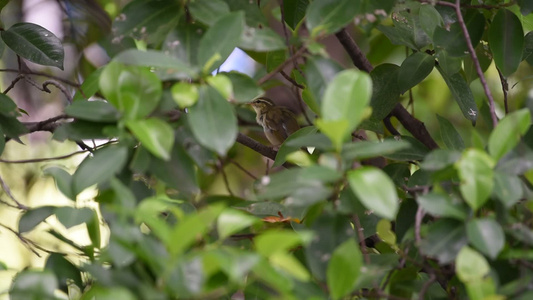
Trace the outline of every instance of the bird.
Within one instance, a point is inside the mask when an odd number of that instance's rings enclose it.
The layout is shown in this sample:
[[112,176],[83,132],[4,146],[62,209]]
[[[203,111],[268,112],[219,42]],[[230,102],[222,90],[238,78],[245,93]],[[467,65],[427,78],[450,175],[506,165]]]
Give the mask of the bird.
[[282,144],[286,139],[290,135],[300,128],[293,113],[285,107],[276,105],[271,99],[264,97],[260,97],[253,100],[250,104],[256,112],[256,120],[258,124],[262,126],[266,137],[273,146],[276,147]]

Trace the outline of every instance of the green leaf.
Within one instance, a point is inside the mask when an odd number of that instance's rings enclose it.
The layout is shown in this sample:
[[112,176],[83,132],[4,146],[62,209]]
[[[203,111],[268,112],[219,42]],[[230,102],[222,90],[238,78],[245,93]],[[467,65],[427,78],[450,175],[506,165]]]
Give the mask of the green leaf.
[[43,174],[52,176],[54,179],[58,189],[67,197],[72,200],[76,200],[76,196],[72,190],[72,176],[68,172],[61,168],[57,167],[51,167],[44,169]]
[[283,2],[283,7],[285,14],[285,21],[294,31],[298,25],[304,17],[306,13],[306,10],[309,4],[309,0],[288,0]]
[[192,214],[188,215],[182,219],[171,233],[170,240],[174,241],[168,245],[170,252],[175,256],[182,254],[187,249],[201,236],[207,232],[216,219],[224,209],[224,206],[219,204],[217,205],[211,205],[198,212],[197,214]]
[[256,81],[246,74],[234,71],[229,72],[223,72],[218,74],[223,74],[230,79],[233,87],[233,99],[240,103],[247,103],[263,94],[264,94],[264,90],[257,85]]
[[526,0],[518,0],[517,2],[520,7],[520,11],[524,17],[530,14],[533,10],[533,2]]
[[199,95],[197,86],[193,84],[182,82],[178,82],[173,85],[171,89],[172,97],[173,99],[178,105],[181,109],[187,108],[194,105],[198,100]]
[[439,67],[441,67],[442,71],[449,76],[453,75],[457,73],[461,70],[463,62],[463,60],[468,60],[470,56],[468,56],[464,58],[451,56],[445,49],[437,49],[436,57],[438,61]]
[[489,152],[496,161],[502,157],[517,145],[521,138],[529,128],[531,124],[531,115],[528,108],[523,108],[523,109],[510,113],[502,119],[494,129],[490,135],[488,145]]
[[439,123],[441,137],[444,143],[448,149],[457,150],[462,151],[465,147],[464,143],[462,138],[453,125],[453,124],[446,119],[438,115],[437,114],[437,119]]
[[88,157],[81,163],[76,171],[73,175],[72,181],[73,187],[72,186],[73,192],[76,196],[86,188],[96,184],[106,182],[116,174],[121,171],[127,161],[128,153],[128,149],[120,146],[109,146],[95,151],[92,157]]
[[83,287],[83,282],[81,276],[80,270],[73,264],[62,255],[57,253],[52,253],[47,259],[45,264],[44,269],[52,271],[58,279],[59,284],[59,288],[64,291],[68,290],[67,280],[73,280],[78,287]]
[[126,65],[141,66],[160,69],[167,74],[172,74],[172,78],[177,79],[185,79],[197,77],[198,70],[194,67],[189,66],[188,64],[182,61],[177,57],[169,56],[160,51],[150,50],[143,51],[135,49],[129,49],[120,53],[112,59],[112,60]]
[[314,37],[331,34],[336,32],[352,21],[355,16],[359,11],[359,7],[351,0],[339,0],[335,1],[328,0],[324,1],[312,1],[307,8],[306,21],[307,27],[311,33],[311,37]]
[[437,258],[441,264],[446,264],[454,261],[461,248],[467,244],[468,240],[466,234],[466,230],[462,221],[458,221],[449,219],[441,219],[429,226],[427,237],[423,239],[420,245],[420,251],[424,254],[428,256]]
[[494,196],[508,209],[518,202],[523,196],[522,182],[518,176],[495,171],[494,174]]
[[298,138],[306,136],[311,134],[315,134],[317,132],[317,128],[313,126],[309,126],[300,129],[292,134],[283,142],[278,151],[274,162],[273,167],[280,166],[287,160],[287,156],[292,153],[299,150],[301,146],[289,146],[288,144],[292,141]]
[[91,287],[88,291],[83,294],[82,300],[96,299],[103,300],[114,300],[118,299],[125,300],[133,300],[137,299],[136,295],[131,291],[125,287],[119,286],[108,286],[96,285]]
[[442,17],[433,5],[427,4],[422,6],[421,4],[419,12],[420,26],[425,33],[431,38],[433,37],[435,29],[439,26],[444,26],[444,21]]
[[335,147],[338,152],[341,149],[342,145],[347,139],[347,133],[349,133],[349,124],[347,120],[343,120],[331,121],[320,119],[316,119],[316,127],[325,135],[330,139],[332,143]]
[[233,88],[232,83],[228,77],[227,77],[223,74],[217,74],[214,76],[209,76],[205,79],[209,86],[213,87],[215,89],[222,95],[224,99],[230,100],[232,96],[233,92]]
[[374,167],[365,167],[350,171],[347,173],[349,185],[355,194],[365,206],[367,209],[371,210],[377,215],[390,220],[394,220],[399,209],[398,196],[393,181],[381,170]]
[[128,67],[122,65],[116,62],[112,62],[106,66],[100,77],[99,83],[101,91],[109,102],[114,106],[123,114],[123,118],[127,120],[143,118],[151,113],[155,109],[159,102],[162,94],[162,86],[161,82],[157,76],[149,70],[145,68],[132,66]]
[[421,23],[420,14],[421,4],[416,2],[408,2],[403,4],[401,3],[396,5],[392,13],[394,16],[392,19],[394,27],[379,25],[376,28],[381,31],[390,39],[393,44],[407,46],[414,50],[419,50],[431,43],[431,39],[426,32],[427,30],[431,30],[431,27],[425,28],[421,25],[427,25],[427,23]]
[[[389,154],[382,154],[387,158],[395,160],[405,161],[418,160],[422,160],[429,153],[429,149],[426,146],[416,139],[410,136],[400,136],[401,140],[410,144],[410,147],[403,147]],[[385,140],[394,140],[399,137],[389,137]]]
[[42,206],[40,207],[31,209],[25,212],[21,217],[19,221],[19,232],[22,233],[27,232],[31,230],[46,219],[53,214],[56,207],[52,206]]
[[150,118],[148,119],[127,121],[126,126],[141,143],[147,149],[155,156],[168,161],[171,155],[170,153],[174,143],[174,133],[172,128],[168,123],[156,118]]
[[471,90],[463,77],[459,73],[449,76],[439,67],[437,65],[437,68],[445,81],[451,93],[458,105],[466,119],[470,120],[474,126],[475,125],[479,112],[476,104]]
[[398,72],[398,85],[402,94],[418,84],[430,74],[435,64],[435,60],[432,56],[422,52],[415,52],[404,60]]
[[175,1],[169,0],[150,1],[140,0],[134,0],[126,5],[115,19],[112,26],[113,39],[112,43],[119,43],[127,36],[137,40],[143,40],[150,44],[157,44],[164,40],[168,32],[176,25],[181,14],[181,4]]
[[347,122],[347,127],[338,134],[344,138],[349,135],[365,117],[369,110],[365,110],[371,98],[372,82],[370,76],[362,71],[352,70],[346,70],[337,74],[333,80],[328,85],[324,95],[321,110],[324,121]]
[[524,34],[521,22],[515,14],[509,10],[505,9],[499,9],[491,24],[488,35],[490,48],[494,57],[495,64],[505,77],[507,77],[515,72],[522,59],[522,53],[524,46]]
[[167,36],[162,45],[162,52],[181,61],[189,66],[197,66],[197,61],[198,51],[191,51],[190,49],[199,49],[199,44],[205,30],[204,27],[199,24],[193,24],[183,21],[173,28],[173,29]]
[[347,161],[355,159],[359,160],[386,155],[392,154],[398,151],[406,149],[412,145],[410,143],[404,140],[387,139],[381,142],[377,142],[365,141],[354,143],[349,143],[343,146],[342,157]]
[[[456,22],[452,24],[444,27],[436,27],[433,38],[436,48],[443,49],[452,56],[461,57],[467,55],[468,49],[467,43],[459,22]],[[464,16],[465,24],[469,33],[470,39],[473,46],[475,48],[481,39],[485,26],[485,18],[481,13],[474,9],[470,9]]]
[[8,96],[4,94],[0,94],[0,114],[5,116],[8,117],[17,117],[21,114],[18,111],[17,106],[13,100]]
[[459,252],[455,261],[456,267],[456,272],[459,279],[464,283],[469,283],[481,280],[490,273],[490,267],[488,263],[483,256],[474,250],[467,246],[465,246]]
[[232,12],[218,19],[206,32],[200,41],[198,53],[198,62],[204,73],[209,73],[218,68],[226,59],[236,47],[240,44],[242,35],[244,30],[244,12]]
[[494,184],[493,180],[494,174],[493,170],[494,162],[489,155],[482,151],[474,148],[471,148],[464,151],[460,160],[454,164],[461,181],[460,186],[461,192],[467,204],[476,212],[488,199],[491,194]]
[[[149,172],[153,174],[171,188],[175,189],[187,195],[199,193],[199,190],[195,163],[180,143],[176,142],[171,152],[171,157],[170,161],[167,161],[153,157],[150,161]],[[199,147],[196,143],[195,147]]]
[[333,299],[339,299],[341,298],[353,290],[356,282],[360,273],[360,269],[362,265],[362,254],[357,244],[354,239],[349,239],[335,249],[329,262],[327,272],[327,282]]
[[235,209],[227,209],[220,214],[217,220],[217,228],[218,234],[220,239],[224,239],[256,223],[260,223],[260,219]]
[[81,208],[77,209],[72,207],[57,207],[54,212],[57,218],[67,229],[80,224],[85,223],[91,220],[93,216],[94,212],[91,208]]
[[282,252],[287,252],[291,249],[299,245],[304,244],[310,242],[311,235],[307,234],[303,232],[297,232],[286,230],[279,230],[274,229],[263,232],[254,239],[256,247],[258,253],[266,257],[269,257],[277,253]]
[[70,105],[65,108],[65,113],[69,116],[79,119],[84,120],[98,122],[114,122],[118,120],[120,116],[119,112],[112,105],[107,102],[103,101],[96,100],[94,101],[77,101]]
[[188,3],[188,8],[192,16],[197,20],[203,23],[211,26],[221,17],[231,12],[227,3],[221,0],[193,0]]
[[99,79],[102,72],[105,68],[99,68],[86,77],[82,84],[80,88],[81,90],[77,90],[73,98],[73,103],[81,100],[87,100],[97,93],[99,89]]
[[58,283],[57,279],[51,271],[43,271],[23,270],[15,276],[10,288],[9,294],[9,298],[13,300],[43,299],[49,300],[56,299],[55,291],[58,287]]
[[416,200],[419,205],[425,210],[432,215],[438,217],[448,217],[460,220],[465,220],[468,215],[468,208],[461,205],[457,203],[453,203],[449,196],[442,194],[432,192],[427,194],[418,196]]
[[[313,101],[319,106],[322,102],[324,93],[329,83],[335,78],[336,74],[342,71],[343,69],[339,64],[332,60],[321,57],[311,57],[306,61],[305,71],[306,87],[309,91]],[[321,112],[315,112],[319,114]]]
[[390,113],[399,100],[400,94],[400,88],[398,84],[398,76],[400,68],[396,65],[392,64],[381,64],[372,70],[370,74],[373,84],[372,97],[369,105],[372,107],[372,114],[371,119],[381,121]]
[[420,167],[425,170],[433,171],[437,171],[443,169],[456,162],[461,156],[461,152],[452,150],[442,149],[436,149],[428,154],[425,158]]
[[8,29],[1,32],[1,36],[6,45],[18,55],[28,60],[37,64],[57,67],[63,70],[64,54],[63,46],[61,42],[53,33],[42,27],[36,24],[30,23],[16,23]]
[[501,226],[494,220],[490,218],[484,218],[482,219],[476,219],[472,220],[467,223],[467,234],[470,242],[480,251],[492,259],[496,259],[503,248],[505,243],[505,235]]
[[207,86],[201,86],[199,90],[199,101],[195,106],[191,107],[188,119],[189,125],[195,137],[200,144],[211,150],[215,151],[220,155],[224,156],[229,149],[234,143],[237,136],[238,127],[236,118],[232,107],[214,88]]
[[248,50],[259,52],[264,52],[280,50],[285,49],[287,46],[279,34],[278,34],[273,30],[267,27],[261,28],[257,28],[245,26],[242,37],[239,47],[243,49]]

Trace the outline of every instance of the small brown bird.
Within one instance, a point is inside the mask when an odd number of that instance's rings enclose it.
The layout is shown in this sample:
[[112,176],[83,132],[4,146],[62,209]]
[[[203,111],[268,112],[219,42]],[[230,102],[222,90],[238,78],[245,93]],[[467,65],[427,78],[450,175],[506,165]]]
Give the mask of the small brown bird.
[[261,97],[255,99],[250,103],[257,115],[256,118],[257,123],[263,127],[265,135],[273,146],[279,146],[284,142],[287,137],[299,129],[299,126],[293,113],[285,107],[275,105],[273,101],[265,97]]

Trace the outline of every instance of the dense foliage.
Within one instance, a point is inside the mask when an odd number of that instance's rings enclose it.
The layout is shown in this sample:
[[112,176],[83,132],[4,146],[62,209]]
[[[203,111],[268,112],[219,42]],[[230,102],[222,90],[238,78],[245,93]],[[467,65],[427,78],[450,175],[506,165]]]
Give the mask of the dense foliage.
[[[109,11],[102,10],[94,1],[61,1],[72,36],[63,42],[43,27],[30,23],[16,23],[0,31],[3,47],[22,61],[63,69],[66,42],[81,50],[97,41],[111,59],[98,69],[81,56],[77,75],[42,82],[41,94],[54,84],[70,99],[62,115],[37,123],[21,123],[18,118],[24,113],[7,94],[13,85],[31,75],[46,79],[46,73],[20,67],[17,78],[0,96],[1,151],[27,133],[49,130],[56,141],[74,141],[89,154],[74,171],[61,167],[60,161],[43,169],[73,205],[29,207],[13,198],[1,202],[22,211],[17,229],[11,229],[34,253],[48,255],[44,269],[23,269],[14,277],[9,293],[11,299],[129,299],[242,299],[340,299],[344,298],[435,299],[528,299],[533,297],[533,230],[532,226],[533,138],[530,97],[533,50],[533,2],[525,0],[420,1],[408,0],[256,0],[133,0],[120,7],[113,1],[100,1]],[[256,141],[262,134],[247,103],[278,85],[290,87],[295,94],[302,127],[275,150]],[[25,235],[53,215],[64,227],[85,226],[91,243],[80,245],[52,226],[45,229],[71,251],[58,250],[34,243]],[[237,46],[259,65],[254,75],[218,70]],[[75,202],[81,191],[97,186],[96,206],[86,207]],[[349,59],[340,63],[331,55],[341,50]],[[448,96],[440,105],[427,97]],[[264,172],[265,158],[272,159]]]

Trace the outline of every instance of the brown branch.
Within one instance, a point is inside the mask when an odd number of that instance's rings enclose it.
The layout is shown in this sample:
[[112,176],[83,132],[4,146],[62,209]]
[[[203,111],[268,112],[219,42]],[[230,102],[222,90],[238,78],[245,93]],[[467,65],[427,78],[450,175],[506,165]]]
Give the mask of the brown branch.
[[289,64],[304,54],[307,48],[305,46],[301,48],[295,53],[272,71],[267,74],[260,79],[258,80],[258,84],[261,85],[272,78],[273,77],[282,70]]
[[21,74],[32,75],[45,77],[59,81],[71,86],[78,88],[82,86],[81,85],[77,83],[64,79],[60,77],[48,74],[43,72],[22,70],[14,69],[0,69],[0,72],[18,73]]
[[[435,149],[439,148],[438,146],[425,127],[424,123],[415,118],[398,102],[391,113],[414,137],[420,141],[430,149]],[[374,69],[366,57],[355,42],[346,29],[343,29],[336,33],[336,37],[348,53],[354,65],[358,68],[369,73]]]
[[436,280],[437,279],[435,274],[431,272],[429,280],[426,282],[424,284],[421,289],[419,293],[419,300],[423,300],[425,299],[425,295],[429,288]]
[[249,137],[241,133],[239,133],[236,140],[239,143],[272,160],[275,160],[276,154],[277,156],[277,151],[273,150],[273,149],[260,143]]
[[0,183],[4,191],[12,201],[16,203],[17,207],[18,208],[24,210],[28,210],[29,208],[16,200],[9,187],[5,182],[1,176],[0,178]]
[[19,74],[10,84],[4,91],[3,94],[7,94],[11,89],[13,89],[17,82],[24,78],[26,76],[22,74]]
[[491,115],[494,128],[498,123],[498,119],[495,112],[495,105],[493,97],[491,92],[489,88],[478,59],[475,50],[471,41],[470,36],[463,17],[461,11],[460,0],[456,0],[455,5],[456,14],[461,28],[469,51],[482,85],[489,102],[489,108]]
[[359,244],[366,264],[369,265],[371,263],[367,247],[365,243],[364,233],[364,229],[361,225],[358,215],[353,213],[352,220],[356,230],[359,241]]
[[60,156],[44,158],[39,158],[23,160],[10,160],[0,159],[0,163],[18,164],[31,163],[36,163],[49,161],[65,159],[69,158],[76,155],[86,153],[90,151],[88,150],[81,150],[72,153]]

